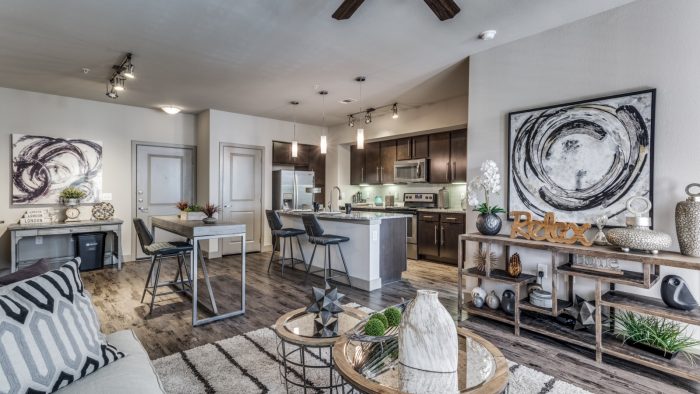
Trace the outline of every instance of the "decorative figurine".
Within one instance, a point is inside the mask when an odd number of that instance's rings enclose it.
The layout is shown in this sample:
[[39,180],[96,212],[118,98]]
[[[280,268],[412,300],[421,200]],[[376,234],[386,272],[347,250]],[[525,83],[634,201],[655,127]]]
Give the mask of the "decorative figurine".
[[666,275],[662,281],[661,290],[661,297],[665,304],[672,308],[683,310],[692,310],[698,307],[698,303],[690,291],[685,281],[677,275]]
[[474,254],[474,261],[476,270],[481,273],[485,273],[486,269],[486,263],[487,257],[492,262],[497,261],[497,255],[493,252],[488,253],[486,248],[479,248]]
[[312,304],[307,307],[306,311],[310,313],[317,313],[314,322],[314,330],[315,336],[322,337],[332,337],[338,335],[338,321],[337,314],[343,312],[343,310],[339,300],[344,297],[344,294],[338,293],[337,288],[332,288],[326,283],[325,289],[313,287],[312,294]]
[[[587,301],[581,297],[577,295],[572,306],[564,309],[564,313],[572,317],[576,320],[574,330],[590,329],[595,323],[595,314],[596,306],[594,302]],[[602,316],[604,321],[607,316],[601,313],[601,318]]]
[[675,214],[676,228],[681,254],[689,256],[700,257],[700,192],[696,193],[691,193],[691,188],[700,188],[700,183],[692,183],[687,185],[685,191],[688,197],[685,201],[680,202],[676,205]]
[[598,231],[594,237],[593,242],[595,245],[604,246],[610,245],[605,234],[603,231],[604,226],[607,224],[608,218],[604,212],[602,215],[595,218],[595,223]]
[[483,300],[486,300],[487,294],[487,293],[483,288],[479,287],[476,287],[471,290],[472,299],[479,297]]
[[511,277],[516,278],[522,273],[522,266],[519,254],[515,252],[508,260],[506,266],[506,270],[507,274]]
[[[657,254],[659,250],[665,249],[671,246],[672,239],[670,235],[662,232],[650,230],[652,223],[652,219],[646,214],[652,209],[652,203],[648,198],[641,196],[636,196],[631,198],[627,202],[627,209],[632,215],[626,217],[627,228],[618,228],[610,229],[607,235],[608,241],[612,244],[620,247],[623,252],[628,252],[631,250],[639,250],[648,252],[652,254]],[[635,201],[640,201],[645,204],[641,209],[632,207]]]
[[485,302],[483,298],[477,295],[478,296],[474,297],[472,301],[475,307],[481,309],[484,305]]
[[505,290],[502,295],[501,304],[501,308],[507,315],[512,316],[515,314],[515,293],[511,290]]
[[516,238],[521,237],[535,240],[566,244],[572,244],[579,243],[585,246],[591,246],[593,243],[586,238],[585,233],[592,225],[586,224],[579,225],[575,223],[565,222],[557,222],[553,212],[547,212],[542,220],[532,220],[532,213],[524,211],[514,211],[510,213],[514,218],[511,230],[510,238]]
[[488,307],[495,310],[500,308],[500,300],[496,294],[495,291],[492,290],[488,295],[485,300]]

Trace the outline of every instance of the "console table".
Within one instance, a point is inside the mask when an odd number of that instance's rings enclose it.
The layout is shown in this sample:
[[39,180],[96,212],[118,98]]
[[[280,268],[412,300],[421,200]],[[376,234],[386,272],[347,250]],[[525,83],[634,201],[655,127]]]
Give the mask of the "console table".
[[[7,228],[11,235],[11,272],[15,272],[24,265],[27,265],[34,262],[34,260],[26,260],[22,258],[23,253],[20,241],[25,238],[33,238],[47,236],[55,237],[62,236],[69,241],[68,235],[84,233],[103,232],[113,234],[112,243],[112,249],[110,253],[110,264],[115,264],[115,257],[119,269],[121,270],[123,259],[121,244],[121,227],[124,221],[117,219],[112,219],[103,221],[93,221],[93,220],[62,223],[38,224],[12,224]],[[44,256],[57,262],[67,260],[74,256]]]
[[[675,252],[660,252],[656,254],[623,252],[615,247],[570,245],[508,237],[504,235],[488,236],[477,233],[460,235],[458,253],[458,311],[460,320],[464,312],[512,325],[516,336],[520,336],[520,328],[595,351],[596,361],[601,363],[605,354],[700,383],[700,368],[680,355],[672,360],[627,345],[611,333],[616,308],[694,325],[700,325],[700,308],[692,311],[679,310],[668,307],[659,299],[615,290],[615,285],[620,284],[649,290],[661,278],[660,267],[665,266],[700,271],[700,258],[685,256]],[[492,245],[502,245],[506,259],[510,257],[509,247],[519,247],[549,251],[552,287],[552,308],[542,308],[529,303],[526,298],[521,299],[520,290],[522,286],[535,281],[535,276],[522,274],[517,278],[510,277],[501,269],[494,269],[490,256]],[[601,308],[595,308],[595,334],[584,330],[575,331],[548,318],[559,316],[574,297],[574,281],[576,277],[594,281],[595,287],[595,305],[610,307],[611,326],[606,329],[602,325]],[[471,296],[464,297],[464,276],[476,278],[478,287],[489,281],[513,286],[516,297],[514,316],[509,316],[500,309],[478,308],[471,302]],[[573,255],[610,258],[641,264],[641,272],[624,270],[621,275],[581,269],[571,265]],[[472,260],[464,254],[466,242],[474,242],[486,249],[486,267],[482,273],[474,267],[468,268],[464,266],[465,260]],[[564,291],[558,291],[558,279],[562,275],[565,285]],[[536,313],[537,317],[521,315],[522,310]],[[603,284],[609,284],[609,291],[604,292]],[[561,260],[562,255],[568,255],[568,260]],[[561,293],[567,294],[568,300],[564,300]]]

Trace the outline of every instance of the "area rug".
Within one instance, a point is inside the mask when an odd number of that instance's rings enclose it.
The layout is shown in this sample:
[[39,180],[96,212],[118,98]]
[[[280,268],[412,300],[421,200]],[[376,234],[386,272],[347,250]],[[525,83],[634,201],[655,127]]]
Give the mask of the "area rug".
[[[285,393],[286,389],[281,379],[277,357],[277,336],[272,328],[264,328],[161,358],[153,362],[166,391],[171,394],[188,393]],[[591,394],[585,390],[525,366],[510,362],[510,381],[506,392],[510,394],[535,394],[539,393],[564,394]],[[310,353],[306,360],[314,363],[328,363],[328,353]],[[311,387],[323,385],[327,379],[307,373],[305,378]],[[321,392],[313,389],[307,392]],[[296,377],[302,379],[301,373]]]

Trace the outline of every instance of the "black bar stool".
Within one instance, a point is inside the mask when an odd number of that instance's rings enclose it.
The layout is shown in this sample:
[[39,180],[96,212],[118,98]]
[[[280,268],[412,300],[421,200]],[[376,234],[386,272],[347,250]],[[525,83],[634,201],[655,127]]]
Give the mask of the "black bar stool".
[[[340,243],[349,241],[350,239],[344,236],[325,234],[323,229],[315,215],[311,214],[303,214],[302,218],[308,237],[308,241],[315,245],[306,272],[305,281],[308,280],[308,274],[324,271],[324,281],[332,280],[333,278],[345,276],[349,286],[351,283],[347,267]],[[311,272],[310,271],[318,244],[324,246],[324,269]],[[344,268],[344,272],[340,270],[332,268],[331,261],[330,246],[335,244],[338,248]],[[333,271],[339,272],[333,276]]]
[[[280,237],[283,241],[281,258],[276,261],[281,261],[282,266],[281,270],[283,274],[287,258],[286,257],[287,238],[295,237],[297,241],[299,251],[301,252],[302,262],[306,269],[306,262],[302,247],[298,236],[305,234],[305,231],[301,229],[289,228],[284,228],[279,216],[276,211],[270,210],[265,211],[269,227],[271,228],[271,232],[274,239],[273,248],[268,267],[268,273],[269,273],[272,265],[275,252],[279,244]],[[291,261],[292,269],[298,261],[294,258],[293,249],[293,241],[290,240],[289,247],[290,247]]]
[[[192,252],[193,246],[186,242],[155,242],[152,235],[142,219],[136,217],[133,221],[140,245],[143,253],[151,257],[151,265],[142,296],[141,303],[143,303],[147,292],[151,294],[151,298],[149,310],[149,316],[152,312],[156,297],[181,292],[192,291],[192,280],[186,263],[185,256],[187,252]],[[170,257],[176,255],[178,262],[178,268],[174,281],[159,283],[160,270],[162,261],[162,257]],[[179,286],[181,289],[158,294],[157,288],[168,286]],[[149,286],[155,269],[155,276],[152,286]],[[183,267],[187,278],[186,282],[183,274]]]

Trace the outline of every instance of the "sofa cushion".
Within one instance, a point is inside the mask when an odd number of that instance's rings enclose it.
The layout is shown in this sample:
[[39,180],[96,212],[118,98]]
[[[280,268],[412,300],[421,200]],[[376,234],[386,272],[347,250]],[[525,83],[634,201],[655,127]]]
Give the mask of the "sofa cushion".
[[107,341],[127,354],[124,358],[110,364],[90,375],[58,391],[59,394],[72,394],[93,393],[108,394],[137,393],[142,394],[161,393],[165,392],[145,350],[131,329],[107,335]]
[[124,356],[124,354],[108,343],[101,333],[98,319],[91,302],[80,278],[78,258],[56,270],[0,288],[0,392],[20,393],[29,392],[52,392],[71,383]]
[[0,287],[12,284],[16,282],[34,277],[45,273],[50,270],[50,266],[43,258],[33,264],[19,270],[15,272],[4,276],[0,276]]

